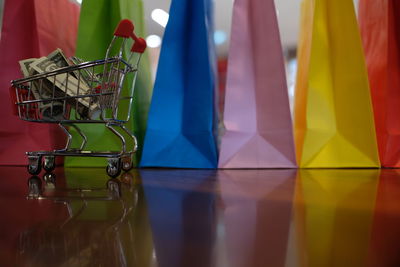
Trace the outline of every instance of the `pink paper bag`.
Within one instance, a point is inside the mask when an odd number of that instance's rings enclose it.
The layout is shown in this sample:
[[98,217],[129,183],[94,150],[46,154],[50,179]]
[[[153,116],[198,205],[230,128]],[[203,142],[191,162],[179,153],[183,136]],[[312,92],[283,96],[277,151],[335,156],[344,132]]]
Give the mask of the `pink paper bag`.
[[230,51],[228,66],[227,83],[225,101],[224,122],[226,131],[222,138],[219,161],[219,168],[295,168],[296,164],[290,111],[282,50],[274,2],[273,0],[236,0],[234,4]]
[[4,6],[3,22],[2,26],[0,48],[0,103],[1,124],[0,129],[0,165],[23,165],[27,163],[25,151],[47,150],[65,145],[65,136],[57,125],[53,125],[24,122],[12,114],[12,105],[10,99],[9,89],[11,80],[22,78],[18,61],[27,58],[37,58],[47,55],[57,48],[61,48],[68,58],[74,54],[79,15],[79,5],[68,0],[49,1],[45,0],[6,0]]

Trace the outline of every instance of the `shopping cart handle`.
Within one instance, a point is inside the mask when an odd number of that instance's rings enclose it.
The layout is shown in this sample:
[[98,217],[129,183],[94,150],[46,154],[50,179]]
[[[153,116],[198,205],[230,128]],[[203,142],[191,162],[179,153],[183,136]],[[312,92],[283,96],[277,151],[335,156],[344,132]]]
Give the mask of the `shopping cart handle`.
[[134,30],[134,26],[132,22],[128,19],[124,19],[120,21],[114,33],[114,37],[115,36],[126,38],[129,38]]
[[146,42],[143,38],[139,38],[135,35],[134,30],[134,26],[132,22],[128,19],[124,19],[119,22],[119,23],[114,33],[114,36],[125,38],[127,38],[131,37],[134,41],[134,43],[131,49],[132,52],[140,53],[144,52],[147,46]]
[[133,45],[131,49],[131,52],[142,53],[140,54],[144,53],[145,49],[147,48],[147,44],[145,40],[142,38],[136,38]]
[[18,111],[16,103],[17,102],[16,91],[14,90],[16,90],[12,85],[9,89],[10,97],[11,100],[12,114],[18,116]]

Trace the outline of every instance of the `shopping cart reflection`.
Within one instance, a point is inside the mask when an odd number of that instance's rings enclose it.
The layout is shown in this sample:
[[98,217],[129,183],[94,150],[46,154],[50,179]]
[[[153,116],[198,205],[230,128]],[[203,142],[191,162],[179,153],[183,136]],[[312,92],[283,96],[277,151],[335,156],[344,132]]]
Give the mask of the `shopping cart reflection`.
[[[142,241],[143,232],[149,231],[137,228],[149,227],[149,224],[135,224],[139,216],[142,221],[143,207],[137,210],[139,199],[138,192],[142,190],[134,174],[130,172],[122,175],[117,179],[109,179],[103,188],[63,188],[63,186],[57,186],[57,179],[54,174],[45,174],[42,181],[38,176],[32,176],[28,181],[28,198],[33,199],[51,201],[64,204],[70,214],[66,220],[55,225],[40,224],[26,230],[20,234],[18,259],[22,265],[41,266],[136,266],[138,259],[136,251]],[[146,255],[152,256],[152,246],[141,246],[150,249]]]

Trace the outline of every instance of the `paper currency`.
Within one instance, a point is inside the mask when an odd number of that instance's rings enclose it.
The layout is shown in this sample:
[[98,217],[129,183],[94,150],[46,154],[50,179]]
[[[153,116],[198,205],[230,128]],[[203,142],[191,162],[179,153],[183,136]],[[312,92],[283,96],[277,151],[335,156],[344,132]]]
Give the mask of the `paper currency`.
[[[84,80],[89,86],[89,84],[93,85],[89,87],[93,87],[94,84],[100,84],[101,82],[101,74],[99,73],[94,73],[88,68],[83,68],[85,69],[81,69],[80,78]],[[77,57],[74,56],[69,59],[73,66],[74,65],[78,65],[84,63],[85,61]]]
[[[41,100],[37,103],[43,119],[53,119],[57,120],[68,119],[70,107],[76,109],[78,117],[96,119],[100,112],[99,99],[91,96],[85,96],[94,93],[92,87],[98,85],[100,80],[95,73],[93,74],[84,69],[83,72],[78,70],[74,71],[65,71],[49,76],[29,82],[30,88],[30,92],[36,100]],[[28,77],[37,74],[45,73],[80,63],[80,62],[72,60],[70,61],[65,57],[61,49],[57,49],[51,53],[46,57],[25,59],[19,62],[23,76]],[[60,97],[67,98],[67,100],[51,100]]]
[[[58,68],[67,67],[67,66],[76,65],[73,61],[68,61],[64,54],[63,54],[62,50],[58,48],[47,56],[47,58],[55,63]],[[81,80],[80,82],[84,84],[85,84],[86,87],[89,87],[89,83],[84,79],[81,78],[83,78],[81,74],[80,76],[78,71],[74,71],[69,73],[75,78],[78,79],[80,78]]]
[[[71,98],[68,102],[74,107],[75,107],[80,115],[86,117],[90,116],[92,113],[96,113],[99,108],[97,104],[92,102],[90,97],[83,97],[86,95],[91,93],[91,89],[87,83],[82,79],[78,79],[80,73],[74,72],[63,72],[65,73],[60,73],[54,76],[48,76],[47,80],[53,84],[56,97],[65,97],[82,96],[77,98]],[[40,58],[32,62],[29,67],[38,73],[43,73],[55,70],[70,65],[60,49],[57,49],[48,56]]]
[[22,72],[24,76],[24,77],[28,77],[28,76],[32,75],[31,70],[29,66],[32,63],[36,60],[38,59],[36,58],[31,58],[27,59],[19,61],[20,67]]
[[[56,86],[57,94],[62,95],[75,96],[84,94],[91,89],[85,84],[80,82],[74,77],[72,73],[61,73],[56,75],[49,76],[46,78]],[[59,69],[57,63],[61,63],[52,60],[46,57],[42,57],[30,64],[30,67],[38,73],[42,73],[49,72],[54,70]],[[87,99],[77,98],[77,102],[78,101],[85,106],[89,107],[89,102]]]
[[[59,120],[63,119],[63,112],[64,110],[62,101],[50,101],[52,96],[51,91],[51,85],[47,82],[43,83],[40,85],[39,81],[34,81],[30,83],[30,88],[31,88],[30,92],[36,100],[44,100],[38,103],[38,107],[43,119],[52,119]],[[24,77],[28,77],[37,73],[29,66],[34,62],[38,58],[30,58],[23,60],[19,61],[20,66]],[[47,98],[49,101],[45,101]]]

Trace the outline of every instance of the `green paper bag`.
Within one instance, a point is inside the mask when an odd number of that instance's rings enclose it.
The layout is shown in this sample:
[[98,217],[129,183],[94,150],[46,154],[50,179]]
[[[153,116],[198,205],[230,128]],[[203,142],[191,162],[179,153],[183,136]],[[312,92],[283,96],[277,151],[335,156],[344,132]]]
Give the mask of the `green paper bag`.
[[[135,24],[135,33],[139,36],[143,37],[145,32],[144,28],[143,7],[142,0],[84,0],[82,4],[81,9],[76,52],[76,56],[86,61],[102,59],[104,58],[115,29],[121,19],[130,19]],[[151,82],[150,65],[147,53],[145,53],[140,61],[139,70],[135,85],[133,104],[130,121],[126,125],[134,134],[138,140],[138,150],[134,156],[134,164],[136,165],[140,158],[146,125],[152,87]],[[84,150],[99,151],[121,151],[121,142],[111,131],[106,128],[104,124],[81,124],[79,126],[88,138],[88,143]],[[101,158],[82,157],[65,157],[65,166],[105,166],[105,160]],[[77,145],[81,140],[72,128],[71,132],[76,138],[72,145]],[[127,45],[124,54],[124,58],[130,54],[130,45]],[[127,84],[133,84],[130,80]]]

